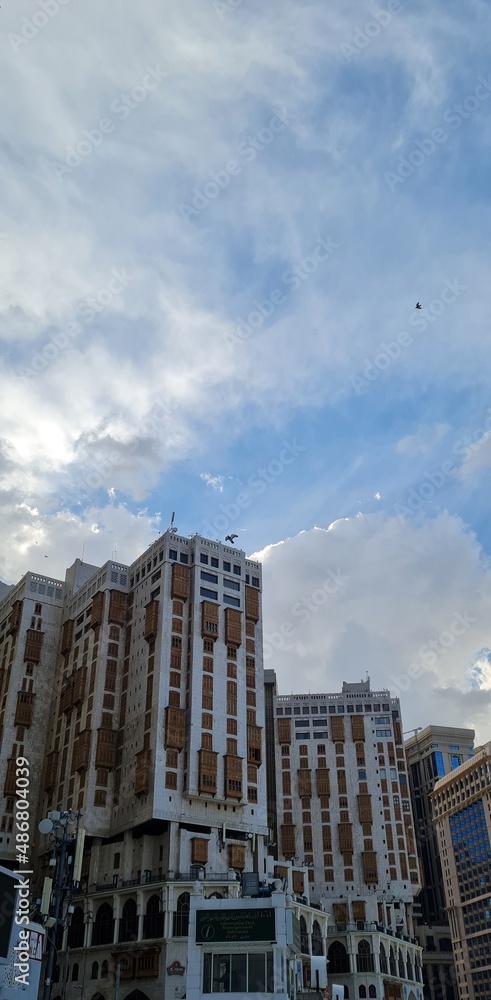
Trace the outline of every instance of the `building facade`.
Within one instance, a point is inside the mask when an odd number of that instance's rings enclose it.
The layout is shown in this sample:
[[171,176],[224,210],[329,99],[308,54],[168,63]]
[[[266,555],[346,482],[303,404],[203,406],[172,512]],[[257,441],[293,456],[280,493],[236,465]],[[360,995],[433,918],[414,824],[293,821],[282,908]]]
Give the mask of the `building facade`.
[[446,906],[448,914],[456,968],[459,1000],[487,1000],[491,995],[491,742],[478,749],[472,757],[437,782],[431,796],[431,800],[441,859]]
[[[237,549],[198,537],[184,538],[169,530],[129,567],[110,561],[103,568],[90,567],[82,581],[77,563],[67,574],[59,643],[56,654],[40,817],[55,809],[80,811],[86,835],[82,880],[71,902],[74,907],[68,932],[58,934],[58,980],[69,1000],[76,1000],[80,987],[108,998],[117,975],[121,1000],[143,979],[147,997],[176,996],[176,983],[185,991],[185,978],[177,980],[165,971],[175,963],[186,964],[190,890],[197,878],[203,881],[206,896],[232,898],[238,894],[238,877],[244,869],[264,873],[268,835],[264,757],[264,693],[262,663],[261,569]],[[41,837],[40,850],[49,845]]]
[[2,796],[0,811],[0,863],[13,870],[16,866],[15,854],[14,805],[16,790],[16,759],[21,757],[29,759],[30,779],[30,843],[33,838],[33,829],[40,786],[39,778],[44,765],[46,721],[50,710],[63,605],[63,582],[28,572],[14,587],[7,589],[0,606],[0,792]]
[[429,726],[421,731],[416,731],[406,742],[409,780],[415,823],[417,846],[422,867],[423,887],[416,904],[416,934],[423,948],[424,1000],[454,1000],[456,993],[456,974],[445,903],[444,888],[436,832],[432,818],[430,796],[437,780],[453,771],[472,755],[475,735],[473,730],[439,726]]
[[310,900],[329,912],[329,969],[351,997],[404,997],[409,989],[422,994],[421,950],[414,936],[412,907],[420,885],[399,703],[388,691],[372,691],[369,681],[354,684],[344,683],[342,693],[281,696],[274,697],[274,721],[276,737],[276,780],[279,841],[278,856],[307,867]]

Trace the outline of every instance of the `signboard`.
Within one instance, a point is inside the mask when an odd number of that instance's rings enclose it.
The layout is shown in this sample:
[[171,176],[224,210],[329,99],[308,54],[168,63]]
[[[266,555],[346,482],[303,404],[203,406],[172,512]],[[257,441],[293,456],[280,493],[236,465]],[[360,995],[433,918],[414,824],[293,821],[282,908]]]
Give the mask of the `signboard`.
[[231,910],[196,910],[196,943],[201,944],[244,942],[272,942],[276,940],[275,919],[275,911],[271,909],[238,909]]
[[29,951],[31,960],[42,961],[43,953],[44,934],[35,931],[29,928]]

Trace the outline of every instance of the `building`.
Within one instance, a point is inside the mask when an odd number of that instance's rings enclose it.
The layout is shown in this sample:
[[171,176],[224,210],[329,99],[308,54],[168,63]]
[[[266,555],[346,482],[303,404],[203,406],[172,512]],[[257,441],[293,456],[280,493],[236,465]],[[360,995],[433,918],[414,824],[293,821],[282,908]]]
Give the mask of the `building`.
[[[81,811],[86,835],[81,883],[72,900],[73,911],[68,932],[58,934],[58,969],[55,975],[68,1000],[78,1000],[79,987],[109,998],[117,976],[121,1000],[139,985],[148,997],[175,997],[176,980],[166,969],[186,964],[190,893],[197,878],[203,882],[205,897],[236,898],[242,870],[264,873],[268,833],[264,755],[264,693],[262,660],[261,569],[237,549],[198,537],[185,538],[169,530],[129,567],[110,561],[103,568],[91,567],[82,575],[79,561],[68,571],[46,739],[46,762],[39,818],[54,810]],[[40,851],[48,847],[47,838],[41,838]],[[178,985],[185,990],[185,975]]]
[[55,664],[63,607],[63,585],[61,581],[28,572],[14,587],[4,589],[4,595],[0,605],[0,792],[2,796],[0,811],[0,860],[2,865],[13,870],[16,866],[15,854],[14,805],[16,790],[16,758],[25,758],[29,760],[30,780],[30,842],[32,843],[34,821],[40,784],[36,777],[42,771],[45,753],[46,720],[49,715],[55,672]]
[[343,683],[342,693],[274,696],[274,722],[276,737],[276,781],[279,840],[277,856],[307,867],[310,901],[329,913],[329,971],[352,997],[404,997],[410,992],[422,995],[421,950],[413,934],[413,901],[420,889],[420,876],[414,836],[399,701],[387,691],[372,691],[369,680],[358,683]]
[[436,781],[458,767],[473,754],[474,730],[437,726],[429,726],[421,731],[416,731],[406,742],[409,780],[415,823],[417,845],[422,867],[423,887],[416,904],[416,934],[423,948],[424,996],[428,1000],[453,1000],[456,995],[456,975],[446,909],[442,874],[436,832],[432,819],[430,796]]
[[441,858],[445,895],[456,968],[459,1000],[488,1000],[491,995],[491,742],[476,750],[473,756],[437,782],[430,796]]

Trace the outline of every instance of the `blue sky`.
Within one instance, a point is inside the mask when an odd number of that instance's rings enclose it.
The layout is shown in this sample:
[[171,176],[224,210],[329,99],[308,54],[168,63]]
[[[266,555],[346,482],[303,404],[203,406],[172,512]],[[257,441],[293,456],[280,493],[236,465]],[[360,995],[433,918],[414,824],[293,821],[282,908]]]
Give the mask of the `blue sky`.
[[361,7],[355,0],[242,2],[184,0],[180,5],[107,3],[24,0],[2,11],[2,89],[10,94],[0,152],[2,175],[1,259],[2,545],[0,578],[11,583],[29,568],[61,575],[85,545],[85,558],[97,564],[113,554],[128,562],[175,517],[184,535],[211,527],[219,538],[233,529],[241,546],[264,560],[266,632],[289,620],[296,599],[333,560],[349,568],[350,584],[274,653],[281,685],[298,684],[298,675],[320,690],[371,669],[375,684],[384,685],[467,606],[479,608],[478,618],[405,694],[411,723],[420,718],[424,683],[425,722],[462,717],[485,738],[491,688],[489,638],[491,431],[488,365],[491,102],[490,5],[404,0]]

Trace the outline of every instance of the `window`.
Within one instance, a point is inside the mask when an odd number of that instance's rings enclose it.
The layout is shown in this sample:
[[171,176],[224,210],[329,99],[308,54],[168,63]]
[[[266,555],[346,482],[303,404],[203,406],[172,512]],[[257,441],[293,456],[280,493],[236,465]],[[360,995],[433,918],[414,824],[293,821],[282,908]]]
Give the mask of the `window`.
[[[169,559],[173,560],[177,560],[177,554],[178,556],[177,550],[173,549],[169,549]],[[142,570],[142,577],[144,574],[144,570]]]
[[203,580],[216,585],[218,584],[218,575],[202,570],[200,575],[202,580]]
[[210,562],[212,567],[217,568],[219,568],[219,559],[216,557],[211,557]]
[[220,993],[230,993],[236,996],[255,995],[259,993],[274,993],[273,955],[270,951],[266,953],[246,953],[224,954],[204,953],[203,958],[203,994]]
[[379,737],[390,737],[392,734],[390,729],[382,729],[380,730],[376,730],[376,736]]
[[226,578],[224,578],[223,583],[224,587],[237,591],[240,591],[240,583],[234,580]]
[[234,574],[237,575],[241,575],[241,566],[237,564],[234,564],[233,569]]
[[180,555],[180,562],[184,564],[188,564],[188,554],[181,552]]
[[252,586],[258,588],[259,588],[259,578],[255,577],[252,577]]
[[223,597],[224,602],[235,607],[240,608],[240,601],[239,599],[227,594],[224,594]]
[[208,555],[203,553],[200,553],[200,560],[201,564],[208,564]]
[[200,589],[200,596],[206,598],[210,600],[218,601],[218,592],[202,587]]
[[231,572],[231,563],[227,561],[223,561],[223,570],[226,572]]
[[304,706],[302,709],[302,714],[307,715],[309,715],[309,706]]

